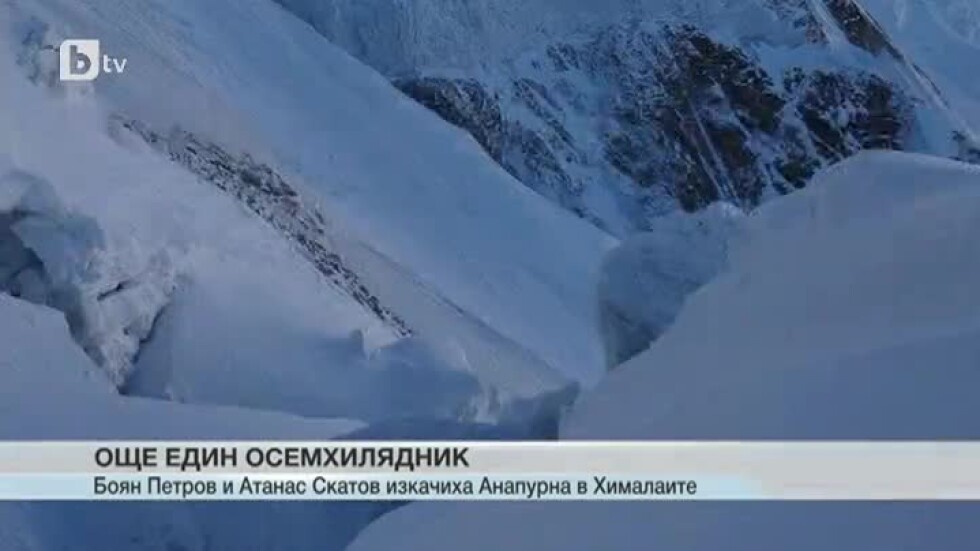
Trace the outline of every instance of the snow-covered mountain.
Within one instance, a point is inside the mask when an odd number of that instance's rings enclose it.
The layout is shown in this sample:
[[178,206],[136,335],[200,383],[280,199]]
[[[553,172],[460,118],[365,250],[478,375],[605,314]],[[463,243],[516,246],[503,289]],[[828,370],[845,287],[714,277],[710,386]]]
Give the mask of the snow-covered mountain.
[[[603,255],[617,241],[539,197],[502,170],[465,134],[405,97],[377,73],[354,60],[269,0],[213,2],[184,1],[18,0],[0,3],[0,329],[0,438],[271,438],[326,439],[347,434],[376,437],[550,437],[579,386],[595,383],[604,371],[602,343],[594,327],[595,283]],[[80,539],[92,549],[246,549],[340,547],[389,505],[127,506],[4,504],[0,510],[0,549],[54,549]],[[105,54],[127,57],[127,70],[89,83],[59,83],[57,45],[71,37],[97,37]]]
[[980,129],[980,77],[977,70],[980,65],[976,58],[980,53],[980,5],[969,0],[863,0],[862,4],[890,37],[915,64],[928,69],[928,75],[939,88],[943,98],[972,131],[974,144],[971,160],[975,163],[980,156],[975,149],[976,136]]
[[[808,436],[977,437],[970,391],[978,362],[977,169],[938,157],[978,160],[976,91],[977,14],[970,3],[868,0],[298,0],[0,0],[0,438],[566,438]],[[2,504],[0,508],[0,549],[43,551],[54,549],[341,549],[393,504]],[[431,514],[448,515],[481,535],[497,518],[517,548],[532,519],[604,532],[617,529],[618,508],[547,509],[411,506],[373,526],[355,548],[380,548],[421,528],[452,548],[462,531],[431,531]],[[105,54],[127,58],[126,71],[83,84],[58,81],[58,46],[65,38],[99,38]],[[730,528],[728,510],[709,511],[707,539]],[[866,154],[835,164],[869,148],[911,150],[939,157]],[[912,509],[878,520],[916,531]],[[864,517],[829,514],[826,527]],[[912,390],[923,403],[908,409]],[[786,527],[804,522],[788,512]]]
[[[79,305],[53,304],[81,318],[105,315],[103,320],[80,319],[72,326],[91,354],[121,386],[134,368],[151,372],[136,387],[176,393],[174,398],[226,402],[252,399],[265,383],[235,396],[210,396],[197,384],[251,369],[259,376],[272,358],[292,367],[312,361],[240,348],[243,334],[265,335],[264,339],[245,339],[263,350],[286,320],[303,318],[291,309],[308,310],[317,320],[301,333],[314,338],[336,338],[339,356],[326,364],[378,363],[365,373],[378,373],[389,362],[382,346],[407,347],[406,339],[420,342],[408,355],[427,365],[435,357],[458,372],[484,371],[489,393],[525,397],[572,382],[592,382],[601,372],[601,349],[592,329],[593,282],[601,255],[615,241],[541,200],[499,169],[468,138],[402,96],[377,75],[346,56],[268,1],[235,4],[234,18],[217,17],[214,3],[149,3],[111,9],[101,2],[16,2],[4,9],[10,25],[4,36],[13,79],[6,104],[37,105],[38,117],[23,110],[4,120],[11,158],[6,178],[29,183],[65,205],[38,212],[60,226],[65,217],[82,219],[92,231],[74,231],[80,256],[107,249],[127,267],[85,265],[85,270],[109,273],[58,274],[52,291],[78,294]],[[107,75],[88,86],[52,83],[56,53],[51,50],[64,36],[100,36],[105,50],[127,54],[130,69],[122,75]],[[116,320],[106,304],[138,293],[138,320]],[[263,41],[266,58],[238,52],[249,41]],[[160,328],[144,356],[138,342],[150,337],[150,322],[158,317]],[[51,236],[25,237],[18,221],[14,232],[28,249]],[[286,333],[281,340],[294,355],[305,348]],[[218,249],[224,264],[214,265],[200,245]],[[138,260],[114,240],[126,241],[147,258]],[[254,306],[240,297],[251,297],[268,317],[259,323]],[[302,272],[306,288],[273,278],[296,278]],[[37,259],[46,271],[65,259]],[[5,207],[16,218],[24,198]],[[312,297],[325,293],[335,297],[318,306]],[[169,89],[166,105],[159,103],[159,89]],[[137,276],[156,280],[145,289]],[[55,151],[64,162],[46,163]],[[315,344],[309,353],[321,355],[323,347]],[[499,402],[477,407],[500,410]],[[253,230],[238,229],[237,218]]]
[[514,2],[278,0],[330,38],[388,75],[400,89],[450,122],[468,130],[495,160],[528,186],[580,216],[619,236],[650,228],[653,219],[678,207],[693,211],[721,199],[750,210],[769,198],[803,187],[815,171],[864,149],[902,149],[964,159],[979,157],[974,125],[965,124],[959,108],[973,99],[975,88],[935,87],[949,71],[976,63],[966,52],[935,64],[917,51],[929,38],[917,35],[914,45],[892,39],[869,12],[854,0],[642,0],[615,2]]

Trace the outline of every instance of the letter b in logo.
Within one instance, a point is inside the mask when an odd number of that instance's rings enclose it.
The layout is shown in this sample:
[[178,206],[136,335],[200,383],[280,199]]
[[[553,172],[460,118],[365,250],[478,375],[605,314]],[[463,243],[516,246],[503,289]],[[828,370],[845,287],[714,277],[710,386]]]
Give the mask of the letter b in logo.
[[64,40],[59,48],[60,66],[60,80],[65,81],[92,81],[99,75],[101,59],[100,50],[100,44],[98,40]]

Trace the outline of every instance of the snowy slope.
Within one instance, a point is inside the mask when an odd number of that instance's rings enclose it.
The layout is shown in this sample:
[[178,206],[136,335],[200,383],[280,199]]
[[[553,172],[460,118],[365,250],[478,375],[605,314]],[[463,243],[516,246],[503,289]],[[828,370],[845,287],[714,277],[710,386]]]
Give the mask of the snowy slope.
[[[879,153],[859,155],[824,172],[808,190],[768,205],[749,221],[744,239],[733,250],[728,271],[690,297],[675,325],[646,352],[618,369],[576,405],[562,432],[564,438],[708,438],[857,438],[976,439],[980,434],[974,389],[980,373],[980,247],[980,169],[929,157]],[[412,505],[371,525],[351,548],[358,551],[388,548],[392,542],[421,549],[532,549],[635,548],[637,540],[652,549],[955,549],[980,544],[980,530],[969,519],[979,513],[976,505],[904,504],[710,504],[588,505]],[[436,521],[452,530],[430,530]]]
[[[386,375],[393,365],[370,361],[367,353],[394,345],[391,331],[339,290],[330,286],[274,231],[246,213],[231,200],[198,181],[136,141],[108,135],[105,115],[92,96],[64,97],[16,78],[0,92],[0,104],[20,107],[0,123],[0,141],[10,153],[0,171],[4,194],[0,209],[11,219],[7,243],[29,249],[25,261],[10,265],[17,277],[11,292],[64,311],[76,338],[115,386],[141,394],[175,398],[187,402],[244,406],[326,417],[352,417],[368,420],[412,414],[452,417],[482,397],[478,381],[440,362],[425,362],[414,371],[401,371],[398,379]],[[422,387],[434,392],[420,408],[401,410],[405,403],[418,404]],[[164,388],[154,393],[140,387],[147,378],[156,378]],[[17,282],[34,273],[39,291]],[[19,71],[5,59],[1,62],[14,75]],[[440,388],[451,407],[439,403]],[[47,162],[55,154],[60,162]]]
[[[804,184],[814,169],[867,147],[903,147],[952,155],[950,133],[972,106],[972,81],[919,46],[919,26],[895,26],[898,43],[923,74],[866,28],[848,29],[812,0],[414,1],[376,0],[3,0],[0,4],[0,386],[0,438],[329,438],[342,435],[446,438],[554,435],[563,406],[603,377],[603,368],[654,345],[616,371],[582,399],[562,427],[563,438],[811,436],[978,437],[971,391],[978,359],[977,170],[921,157],[866,155],[828,171],[811,190],[762,210],[734,243],[735,216],[721,208],[692,216],[652,216],[728,198],[747,208]],[[419,505],[394,514],[364,535],[359,548],[469,548],[475,535],[488,548],[519,547],[539,535],[535,549],[639,537],[681,548],[716,548],[740,530],[746,542],[826,549],[842,534],[857,548],[896,546],[938,533],[974,539],[956,515],[935,508],[847,509],[700,506],[692,511],[660,508]],[[0,505],[0,549],[75,549],[80,538],[93,549],[339,549],[391,505]],[[99,37],[107,54],[128,57],[127,71],[89,84],[58,84],[55,46],[66,37]],[[399,92],[388,80],[433,70],[436,92],[458,91],[478,124],[455,128]],[[508,153],[528,171],[502,168],[481,132],[507,122]],[[688,53],[674,79],[662,79],[657,53]],[[663,198],[662,175],[691,177],[695,185]],[[956,30],[959,64],[976,43],[969,26]],[[658,125],[678,114],[700,124],[693,147],[690,129]],[[596,225],[627,235],[638,228],[657,231],[619,244]],[[380,75],[323,38],[323,34],[385,73]],[[706,33],[659,26],[665,20],[691,23]],[[804,528],[828,536],[800,541],[792,534]],[[437,516],[459,529],[432,532]],[[546,533],[551,523],[575,529]]]
[[[62,286],[89,301],[84,308],[61,304],[63,310],[84,312],[80,341],[127,393],[198,403],[224,404],[375,421],[403,417],[522,422],[521,416],[543,417],[570,397],[570,382],[594,383],[602,369],[601,346],[593,328],[594,280],[602,254],[614,241],[530,193],[490,161],[470,139],[394,91],[383,79],[346,56],[273,4],[258,0],[227,7],[199,2],[129,4],[17,0],[4,7],[6,60],[18,60],[10,74],[25,76],[4,92],[3,105],[36,105],[36,119],[26,107],[4,125],[2,143],[10,155],[9,170],[54,191],[58,224],[62,212],[75,213],[92,228],[92,245],[77,245],[82,255],[108,256],[101,273],[72,273]],[[148,136],[106,122],[110,115],[137,122],[166,137],[173,127],[197,136],[194,143],[216,144],[233,156],[248,155],[275,168],[321,213],[337,253],[351,257],[371,291],[395,304],[415,334],[405,340],[305,264],[292,244],[160,153],[142,142]],[[62,86],[50,81],[55,55],[49,48],[66,36],[99,36],[106,52],[129,56],[129,68],[123,75],[105,75],[93,84]],[[21,250],[51,236],[11,239]],[[242,43],[263,42],[260,55],[241,51]],[[109,343],[113,361],[102,362],[102,344]],[[45,163],[55,149],[65,162]],[[55,253],[40,263],[48,267],[61,258]],[[160,89],[167,89],[169,102],[159,102]]]
[[675,325],[645,354],[624,366],[578,403],[562,434],[570,438],[977,438],[980,427],[975,421],[969,383],[980,374],[980,290],[974,285],[980,275],[980,244],[975,237],[980,206],[980,169],[934,158],[879,153],[862,155],[829,169],[814,182],[814,188],[775,203],[750,219],[747,239],[732,252],[730,270],[690,298]]
[[257,439],[273,435],[288,439],[327,439],[343,435],[362,428],[363,423],[346,420],[309,420],[286,415],[231,408],[210,408],[120,397],[104,375],[75,345],[59,312],[0,294],[0,349],[4,350],[0,374],[4,383],[0,389],[0,439],[172,439],[177,438],[208,439]]
[[[331,224],[380,253],[451,303],[526,348],[547,363],[581,381],[595,381],[599,346],[588,325],[592,279],[600,253],[612,242],[607,236],[541,200],[492,163],[472,140],[396,92],[381,77],[350,58],[287,13],[266,0],[228,3],[150,0],[117,8],[115,2],[46,0],[24,3],[27,13],[36,12],[59,32],[103,37],[105,49],[130,55],[131,73],[96,81],[97,94],[129,117],[155,124],[162,119],[232,148],[242,147],[299,177],[319,200]],[[167,106],[158,106],[158,89],[172,90]],[[242,44],[262,44],[262,48],[244,49]]]
[[[276,0],[340,46],[389,76],[431,67],[472,68],[475,64],[496,62],[575,29],[618,21],[638,7],[636,0],[614,0],[603,2],[588,0],[479,0],[468,2],[449,0],[415,0],[408,2],[393,0]],[[671,0],[641,0],[647,9],[652,3],[664,6],[678,3]]]
[[[357,431],[367,437],[518,435],[538,437],[555,433],[557,411],[574,397],[576,383],[593,383],[602,371],[601,346],[593,325],[594,281],[603,254],[615,241],[529,192],[488,159],[471,139],[397,93],[386,81],[333,47],[271,2],[142,2],[14,0],[0,5],[0,241],[0,438],[262,438],[323,440]],[[0,508],[0,548],[45,550],[88,545],[88,549],[339,549],[390,504],[125,505],[3,504]],[[65,37],[100,37],[105,53],[129,57],[127,73],[103,76],[93,84],[59,85],[54,47]],[[402,331],[383,315],[391,307],[408,330]],[[337,265],[347,271],[338,279],[329,277]]]
[[953,108],[965,118],[974,134],[980,131],[980,32],[980,4],[967,0],[862,0],[864,5],[888,34],[939,87]]
[[[230,439],[253,440],[274,437],[310,441],[341,437],[364,426],[358,421],[301,418],[287,415],[234,408],[217,408],[120,397],[109,379],[76,345],[60,312],[0,294],[0,439],[201,439]],[[317,548],[339,548],[378,513],[376,508],[283,504],[122,504],[0,503],[0,549],[7,551],[49,551],[59,549],[149,549],[163,551],[177,549],[238,549],[301,548],[307,537],[317,539]],[[299,535],[295,540],[282,537],[292,531]]]

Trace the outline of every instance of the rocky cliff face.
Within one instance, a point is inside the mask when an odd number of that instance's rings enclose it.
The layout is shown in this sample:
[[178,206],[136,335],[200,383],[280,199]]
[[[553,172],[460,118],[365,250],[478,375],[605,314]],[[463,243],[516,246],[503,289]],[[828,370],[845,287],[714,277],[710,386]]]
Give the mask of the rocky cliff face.
[[855,0],[759,0],[754,17],[763,23],[739,26],[737,33],[710,24],[718,18],[675,15],[633,19],[560,38],[516,58],[467,71],[428,68],[393,78],[395,86],[451,123],[469,132],[505,169],[534,190],[613,233],[622,235],[649,228],[651,219],[677,208],[693,212],[722,199],[750,210],[768,197],[800,189],[818,169],[865,149],[913,150],[971,159],[977,148],[932,101],[927,77],[911,64]]

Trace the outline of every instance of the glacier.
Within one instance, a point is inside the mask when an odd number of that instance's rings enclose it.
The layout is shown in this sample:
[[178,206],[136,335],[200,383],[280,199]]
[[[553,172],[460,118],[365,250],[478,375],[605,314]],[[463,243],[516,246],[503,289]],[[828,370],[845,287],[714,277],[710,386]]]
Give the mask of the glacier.
[[[15,79],[3,103],[26,105],[6,126],[4,142],[16,169],[45,179],[68,209],[94,220],[122,244],[106,247],[125,260],[132,254],[173,256],[161,264],[176,266],[170,308],[159,310],[161,331],[137,362],[145,363],[153,395],[174,391],[192,400],[248,403],[263,384],[209,397],[209,382],[229,379],[228,368],[264,379],[270,355],[241,353],[232,361],[213,362],[230,349],[216,329],[227,328],[227,337],[265,331],[239,295],[266,301],[270,329],[289,317],[294,328],[274,338],[296,356],[283,364],[302,371],[303,365],[360,362],[364,367],[352,373],[372,373],[385,362],[377,352],[401,338],[344,294],[324,284],[281,237],[211,191],[125,128],[104,132],[113,115],[143,121],[164,135],[176,127],[233,152],[246,151],[286,175],[328,222],[329,244],[359,269],[373,292],[399,304],[401,315],[443,365],[451,365],[461,389],[478,394],[467,404],[474,418],[491,418],[511,401],[594,382],[601,372],[601,346],[592,328],[593,280],[601,254],[616,241],[536,197],[494,165],[471,140],[403,97],[376,74],[357,63],[273,5],[258,1],[235,6],[236,22],[215,17],[213,3],[147,4],[145,10],[161,9],[158,21],[137,10],[109,9],[98,2],[16,2],[4,10],[11,24],[6,43],[19,65],[8,69],[43,83],[38,89]],[[52,45],[67,32],[102,35],[106,50],[127,51],[132,72],[66,88],[39,74],[52,71]],[[284,61],[232,55],[254,29],[266,29],[267,52],[282,48]],[[179,343],[203,334],[192,326],[180,329],[177,316],[215,327],[214,342]],[[199,44],[184,36],[186,19],[197,21]],[[466,371],[483,369],[489,378],[468,385]],[[166,106],[153,99],[161,86],[173,91]],[[199,289],[212,301],[207,306],[186,298]],[[64,160],[57,164],[43,162],[55,147]],[[282,86],[299,75],[307,80],[291,89]],[[117,30],[151,23],[135,35]],[[238,65],[213,66],[215,59],[238,60]],[[372,384],[368,378],[334,395]],[[293,390],[328,387],[301,383]],[[328,354],[331,337],[340,356]],[[326,372],[297,377],[332,377]]]

